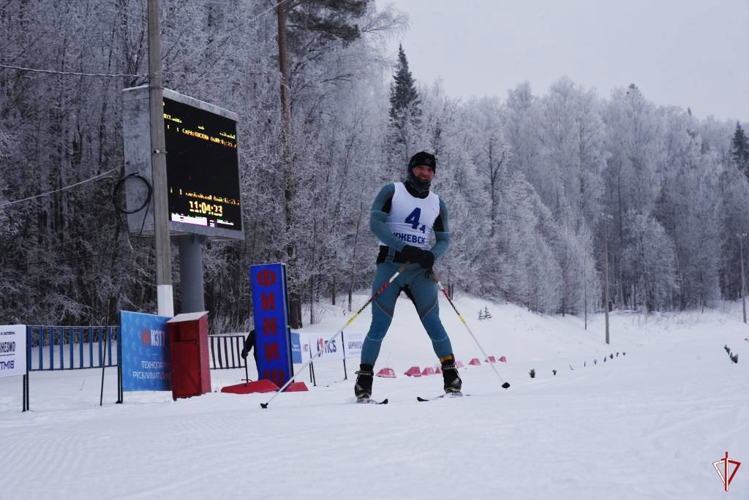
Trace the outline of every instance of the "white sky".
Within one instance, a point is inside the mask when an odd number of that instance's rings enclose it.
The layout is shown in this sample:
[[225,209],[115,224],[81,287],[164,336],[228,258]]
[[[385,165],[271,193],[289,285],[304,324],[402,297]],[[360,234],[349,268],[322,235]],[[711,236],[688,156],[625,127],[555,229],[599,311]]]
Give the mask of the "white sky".
[[536,96],[546,94],[551,83],[566,75],[586,89],[595,88],[601,96],[608,98],[613,89],[635,83],[647,99],[659,105],[690,106],[695,117],[749,120],[749,0],[633,0],[621,1],[599,0],[377,0],[381,4],[392,3],[395,8],[409,15],[410,30],[390,42],[392,55],[396,54],[398,43],[402,43],[412,72],[418,84],[430,84],[440,78],[448,96],[464,98],[491,95],[506,99],[507,91],[528,80]]

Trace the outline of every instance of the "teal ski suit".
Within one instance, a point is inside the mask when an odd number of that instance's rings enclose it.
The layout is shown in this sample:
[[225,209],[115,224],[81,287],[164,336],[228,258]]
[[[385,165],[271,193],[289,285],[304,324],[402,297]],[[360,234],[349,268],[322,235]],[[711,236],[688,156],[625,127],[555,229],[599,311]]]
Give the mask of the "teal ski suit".
[[[402,183],[391,183],[380,190],[371,208],[370,229],[380,241],[377,269],[372,288],[373,294],[392,277],[407,259],[400,253],[408,245],[413,245],[432,252],[436,260],[446,253],[449,245],[448,214],[443,200],[432,193],[427,204],[406,185]],[[450,340],[439,318],[438,288],[429,271],[418,264],[409,264],[405,270],[373,303],[372,322],[362,347],[361,363],[374,366],[379,354],[382,342],[391,323],[396,301],[402,290],[411,299],[430,338],[436,355],[441,359],[453,354]],[[436,242],[429,249],[432,233]],[[399,215],[395,221],[393,214],[407,214],[405,218]]]

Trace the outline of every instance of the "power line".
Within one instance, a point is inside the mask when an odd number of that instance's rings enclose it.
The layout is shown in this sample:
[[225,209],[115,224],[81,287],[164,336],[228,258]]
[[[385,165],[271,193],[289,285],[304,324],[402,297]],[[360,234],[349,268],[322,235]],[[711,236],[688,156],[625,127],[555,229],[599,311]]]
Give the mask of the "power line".
[[53,74],[79,76],[104,77],[147,77],[148,75],[137,74],[117,73],[112,74],[110,73],[90,73],[54,70],[49,69],[33,68],[11,65],[0,63],[1,68],[23,71]]
[[108,171],[88,179],[79,182],[72,185],[37,195],[30,197],[1,204],[0,203],[0,208],[27,201],[31,200],[52,194],[58,192],[70,189],[77,186],[90,182],[105,176],[119,169],[120,168],[115,168]]

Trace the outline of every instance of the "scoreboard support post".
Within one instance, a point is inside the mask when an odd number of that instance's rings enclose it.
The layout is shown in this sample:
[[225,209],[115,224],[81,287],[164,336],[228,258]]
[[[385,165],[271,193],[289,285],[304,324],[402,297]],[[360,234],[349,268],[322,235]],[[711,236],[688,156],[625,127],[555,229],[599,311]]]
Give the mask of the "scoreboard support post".
[[205,311],[202,248],[205,241],[206,237],[198,235],[183,235],[172,238],[178,243],[179,253],[180,279],[181,281],[180,286],[182,303],[181,312],[185,313]]

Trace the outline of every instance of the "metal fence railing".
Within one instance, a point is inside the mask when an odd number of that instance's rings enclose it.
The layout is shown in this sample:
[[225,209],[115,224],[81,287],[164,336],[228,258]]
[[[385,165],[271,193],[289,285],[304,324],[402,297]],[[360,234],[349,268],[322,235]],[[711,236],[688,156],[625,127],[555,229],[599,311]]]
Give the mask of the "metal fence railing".
[[117,342],[119,338],[119,326],[44,326],[27,326],[27,363],[29,371],[84,369],[119,366],[119,361],[117,357]]
[[[44,371],[97,368],[119,366],[117,344],[119,337],[119,326],[50,326],[34,325],[27,327],[27,360],[29,371]],[[246,337],[246,333],[209,334],[210,369],[227,369],[244,368],[247,361],[240,356]]]
[[[102,392],[104,377],[104,367],[118,367],[118,403],[122,402],[122,364],[119,358],[118,344],[120,337],[120,326],[60,326],[28,325],[26,329],[27,341],[26,347],[27,369],[23,384],[23,411],[29,410],[29,372],[102,368]],[[247,333],[209,334],[210,357],[209,361],[210,369],[229,369],[244,368],[247,380],[249,380],[247,360],[240,356]]]
[[228,333],[226,334],[212,334],[208,336],[210,351],[210,369],[222,369],[245,368],[248,362],[240,356],[247,333]]

